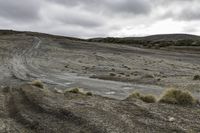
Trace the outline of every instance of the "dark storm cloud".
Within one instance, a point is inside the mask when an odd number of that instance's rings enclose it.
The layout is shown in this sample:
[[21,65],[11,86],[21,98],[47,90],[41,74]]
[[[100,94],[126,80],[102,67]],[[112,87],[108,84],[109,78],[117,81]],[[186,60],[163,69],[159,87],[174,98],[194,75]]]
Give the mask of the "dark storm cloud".
[[132,1],[128,0],[123,0],[125,1],[119,1],[109,2],[108,10],[109,8],[112,11],[128,13],[133,14],[148,14],[151,10],[151,5],[149,1],[145,0],[136,0]]
[[[73,36],[80,37],[114,36],[129,35],[129,36],[133,35],[138,34],[164,33],[172,31],[173,32],[177,30],[177,32],[181,31],[200,32],[200,31],[191,27],[195,26],[200,26],[200,23],[198,24],[200,20],[200,14],[198,10],[200,7],[200,0],[0,0],[0,28],[4,28],[20,30],[30,30],[34,31]],[[166,27],[168,23],[170,23],[170,27]]]
[[181,14],[180,13],[177,19],[182,20],[189,21],[193,20],[197,21],[195,20],[200,20],[200,12],[197,11],[199,10],[186,10],[188,9],[184,10],[183,11]]
[[146,14],[150,12],[151,10],[151,4],[150,0],[117,0],[113,1],[109,0],[72,0],[50,0],[50,1],[61,4],[65,6],[81,6],[85,8],[86,9],[91,10],[95,10],[101,12],[107,12],[115,14],[120,13],[138,14]]
[[200,20],[200,11],[199,13],[200,5],[200,1],[196,0],[179,0],[169,1],[171,0],[164,2],[166,1],[162,0],[160,4],[161,4],[161,7],[163,3],[167,4],[162,7],[165,9],[165,14],[161,17],[164,18],[171,18],[177,21],[193,21]]
[[35,20],[39,18],[39,8],[40,2],[39,4],[37,0],[0,0],[0,17],[2,17],[10,20],[23,22],[24,21],[30,21]]
[[68,25],[72,25],[79,26],[87,28],[93,28],[102,26],[104,23],[104,22],[101,17],[98,17],[94,15],[89,13],[79,12],[78,13],[70,10],[65,10],[67,11],[62,11],[63,14],[55,14],[54,19],[64,24]]
[[187,7],[183,9],[178,13],[176,14],[175,12],[174,16],[177,20],[192,21],[200,20],[200,11],[199,13],[200,6],[195,8],[196,7],[190,6],[192,7]]

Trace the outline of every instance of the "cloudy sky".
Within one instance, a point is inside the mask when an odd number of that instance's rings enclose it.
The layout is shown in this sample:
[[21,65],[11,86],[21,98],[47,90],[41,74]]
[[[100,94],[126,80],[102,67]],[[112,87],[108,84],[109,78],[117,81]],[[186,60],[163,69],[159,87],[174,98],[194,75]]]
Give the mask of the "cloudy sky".
[[175,33],[187,33],[200,35],[200,0],[0,0],[0,29],[10,29],[17,30],[34,31],[55,34],[68,36],[81,37],[85,38],[92,37],[119,36],[119,37],[130,36],[141,36],[154,34]]

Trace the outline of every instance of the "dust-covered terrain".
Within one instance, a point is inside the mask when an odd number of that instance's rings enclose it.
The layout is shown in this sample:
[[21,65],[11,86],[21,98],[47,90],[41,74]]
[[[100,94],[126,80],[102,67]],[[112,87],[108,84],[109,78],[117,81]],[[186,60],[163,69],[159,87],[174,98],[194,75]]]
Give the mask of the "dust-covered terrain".
[[[130,101],[122,100],[136,90],[145,94],[152,94],[158,96],[166,89],[171,87],[189,90],[195,98],[200,99],[200,80],[198,77],[200,74],[200,47],[197,45],[167,45],[160,47],[162,41],[159,40],[159,47],[147,47],[135,42],[132,44],[103,42],[95,40],[87,40],[36,33],[26,32],[0,31],[0,67],[1,103],[0,126],[0,131],[5,132],[89,132],[146,132],[200,132],[199,106],[190,107],[186,107],[156,103],[152,104],[147,104],[137,100]],[[53,91],[56,90],[63,91],[77,87],[90,92],[96,95],[90,97],[78,94],[58,94]],[[35,80],[39,80],[48,86],[48,89],[41,90],[39,88],[23,84]],[[169,122],[169,117],[175,117],[175,122]],[[5,86],[9,86],[5,92]],[[195,36],[196,41],[199,36]],[[154,37],[154,45],[156,42]],[[167,40],[168,44],[171,41]]]

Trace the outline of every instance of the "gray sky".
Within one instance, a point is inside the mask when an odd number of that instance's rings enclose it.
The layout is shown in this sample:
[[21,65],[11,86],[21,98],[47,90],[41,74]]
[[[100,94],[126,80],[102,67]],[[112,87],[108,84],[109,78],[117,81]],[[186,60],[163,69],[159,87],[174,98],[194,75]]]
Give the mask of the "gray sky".
[[200,35],[200,0],[0,0],[0,28],[3,29],[24,30],[42,32],[61,35],[79,37],[94,37],[117,36],[121,37],[128,36],[141,36],[154,34],[175,33],[183,33],[196,34]]

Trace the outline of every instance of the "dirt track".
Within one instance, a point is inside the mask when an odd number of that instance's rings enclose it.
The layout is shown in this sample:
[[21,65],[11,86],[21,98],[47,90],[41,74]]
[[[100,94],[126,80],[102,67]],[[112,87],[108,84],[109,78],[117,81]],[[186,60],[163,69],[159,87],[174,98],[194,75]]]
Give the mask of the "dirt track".
[[35,35],[33,36],[25,34],[15,34],[13,35],[4,35],[0,36],[0,53],[1,57],[0,62],[1,62],[0,69],[1,74],[0,79],[1,84],[5,86],[7,85],[12,86],[18,85],[22,83],[36,79],[39,79],[48,84],[53,88],[56,87],[61,88],[79,87],[97,94],[121,99],[129,95],[132,91],[137,90],[147,93],[159,94],[166,88],[173,86],[189,89],[191,91],[198,97],[200,92],[199,88],[200,84],[199,81],[194,81],[193,76],[200,73],[200,53],[197,51],[180,51],[143,49],[124,45],[112,44],[95,43],[71,40],[69,39],[46,36]]

